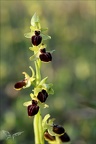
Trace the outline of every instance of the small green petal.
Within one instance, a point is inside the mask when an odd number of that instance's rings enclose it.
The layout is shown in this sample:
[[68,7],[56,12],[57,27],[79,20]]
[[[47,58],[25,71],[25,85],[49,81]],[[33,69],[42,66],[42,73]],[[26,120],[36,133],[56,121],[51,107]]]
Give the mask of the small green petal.
[[42,123],[43,131],[46,131],[44,130],[48,129],[48,126],[47,121],[50,117],[50,114],[46,114],[48,115],[45,115],[44,119],[43,117]]
[[36,77],[35,76],[35,73],[32,67],[30,65],[29,67],[32,73],[32,78]]
[[29,79],[31,77],[25,72],[23,72],[21,73],[25,75],[25,79]]
[[39,50],[39,47],[35,46],[31,47],[29,47],[30,50],[36,52],[40,51]]
[[45,115],[42,121],[43,124],[47,122],[47,121],[50,117],[50,114],[46,114],[48,115]]
[[28,101],[28,102],[23,103],[23,106],[27,106],[26,107],[32,104],[32,101]]
[[32,99],[36,98],[32,92],[30,95],[30,96]]

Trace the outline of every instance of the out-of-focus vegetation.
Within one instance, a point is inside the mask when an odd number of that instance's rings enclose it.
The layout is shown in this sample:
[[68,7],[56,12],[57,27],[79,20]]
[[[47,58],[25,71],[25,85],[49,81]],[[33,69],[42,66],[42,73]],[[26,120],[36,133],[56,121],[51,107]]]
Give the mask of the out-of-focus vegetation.
[[[43,77],[48,75],[49,79],[54,85],[53,87],[55,92],[54,95],[49,96],[47,103],[50,107],[42,112],[44,114],[50,113],[52,117],[56,117],[56,123],[63,125],[70,136],[71,140],[70,144],[95,144],[96,142],[96,79],[96,67],[95,63],[96,57],[96,1],[86,1],[70,1],[30,1],[25,0],[19,1],[13,1],[1,0],[0,15],[0,57],[0,78],[1,76],[0,85],[0,144],[34,144],[34,139],[33,126],[32,124],[33,118],[29,118],[27,115],[27,111],[23,104],[26,100],[29,100],[29,94],[32,90],[29,88],[18,92],[13,89],[14,83],[18,81],[23,79],[22,71],[27,71],[30,75],[29,65],[34,65],[29,61],[29,57],[32,55],[30,50],[28,49],[31,45],[30,39],[26,39],[24,36],[24,33],[29,32],[30,21],[32,16],[35,12],[39,15],[42,25],[49,28],[48,33],[53,38],[47,42],[47,46],[48,50],[56,50],[53,54],[53,59],[52,63],[46,64],[42,64],[42,75]],[[12,134],[17,132],[24,131],[20,136],[16,137],[14,141],[11,139],[3,139],[2,130],[8,131]]]

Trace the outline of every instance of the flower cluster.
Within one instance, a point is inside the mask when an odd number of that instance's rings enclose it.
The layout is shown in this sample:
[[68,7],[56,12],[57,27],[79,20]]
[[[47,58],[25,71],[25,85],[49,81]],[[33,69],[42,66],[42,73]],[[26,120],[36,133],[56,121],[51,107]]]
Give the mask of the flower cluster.
[[56,119],[49,119],[50,115],[48,114],[44,117],[43,122],[43,124],[45,128],[44,135],[45,140],[51,143],[52,141],[52,144],[56,144],[57,142],[61,144],[61,142],[69,142],[70,140],[70,138],[63,127],[60,125],[54,123],[54,120]]
[[[44,43],[44,41],[51,38],[50,36],[46,35],[43,34],[43,31],[47,30],[46,28],[42,28],[40,24],[38,16],[35,14],[34,14],[31,20],[31,27],[30,25],[31,32],[25,34],[26,39],[27,38],[30,38],[31,40],[32,47],[29,47],[29,49],[33,52],[31,57],[29,59],[32,61],[34,61],[35,67],[35,72],[31,66],[29,67],[31,71],[32,75],[30,76],[25,72],[23,72],[23,73],[25,77],[23,80],[17,82],[14,86],[15,90],[19,90],[33,86],[32,87],[32,93],[30,93],[31,100],[22,104],[25,106],[27,106],[27,112],[29,117],[33,117],[34,115],[34,122],[35,142],[39,144],[44,144],[44,138],[51,144],[52,141],[52,144],[61,144],[61,142],[69,142],[70,140],[69,136],[68,135],[65,131],[65,129],[61,126],[53,123],[54,119],[50,119],[47,123],[47,121],[50,116],[49,114],[45,115],[45,116],[42,120],[42,117],[40,111],[42,107],[45,108],[49,106],[46,104],[45,103],[50,94],[54,94],[54,90],[52,88],[53,85],[51,83],[47,83],[48,76],[42,79],[41,78],[40,67],[42,62],[46,62],[47,63],[52,61],[52,52],[54,51],[46,51],[46,47],[47,47]],[[40,136],[37,134],[40,133]]]

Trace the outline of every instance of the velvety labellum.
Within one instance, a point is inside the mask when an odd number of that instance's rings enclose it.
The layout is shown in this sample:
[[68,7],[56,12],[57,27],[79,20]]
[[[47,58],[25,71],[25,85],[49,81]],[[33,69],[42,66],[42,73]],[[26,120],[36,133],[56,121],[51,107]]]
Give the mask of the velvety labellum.
[[37,101],[34,101],[33,99],[32,104],[33,105],[29,105],[27,108],[28,114],[28,116],[33,116],[37,114],[39,110],[39,106],[37,105]]
[[31,41],[34,46],[38,46],[41,42],[42,41],[42,37],[40,36],[40,32],[39,31],[35,31],[35,36],[34,34],[31,38]]
[[54,124],[53,127],[53,132],[55,132],[57,134],[63,134],[65,131],[63,127],[59,125]]
[[64,134],[59,137],[62,142],[69,142],[70,140],[70,138],[66,132]]
[[46,90],[41,90],[43,91],[39,92],[37,97],[42,103],[45,102],[48,96],[48,92],[47,94]]
[[47,131],[46,133],[45,131],[44,136],[46,140],[54,141],[55,140],[55,136],[51,136]]
[[18,90],[22,88],[24,87],[22,86],[26,86],[26,81],[25,80],[17,82],[14,86],[14,88]]

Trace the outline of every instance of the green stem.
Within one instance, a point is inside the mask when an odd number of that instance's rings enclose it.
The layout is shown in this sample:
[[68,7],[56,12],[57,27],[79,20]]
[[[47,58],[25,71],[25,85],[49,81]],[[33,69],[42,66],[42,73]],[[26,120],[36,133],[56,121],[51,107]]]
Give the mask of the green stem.
[[42,117],[40,113],[40,110],[39,112],[39,128],[40,140],[40,144],[44,144],[44,137],[42,125]]
[[38,85],[38,83],[39,83],[41,79],[41,75],[40,71],[41,63],[39,59],[36,61],[35,62],[36,74],[36,85]]
[[[34,117],[34,123],[33,124],[34,128],[35,140],[35,144],[44,144],[44,139],[42,125],[42,117],[40,111],[39,109],[39,111]],[[41,72],[40,74],[41,63],[39,59],[36,61],[35,61],[36,75],[36,87],[38,85],[41,79]]]
[[39,117],[38,112],[34,117],[34,123],[33,124],[34,128],[35,140],[35,144],[40,144],[39,133],[38,125],[39,123]]

